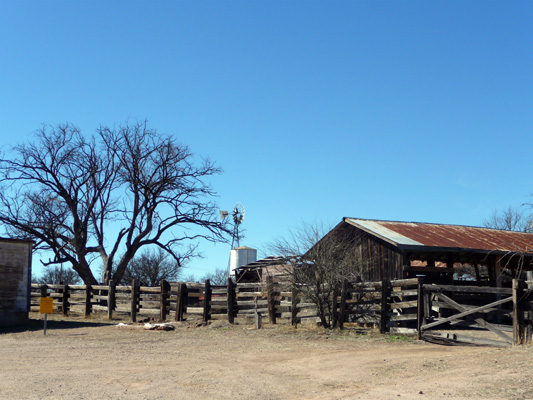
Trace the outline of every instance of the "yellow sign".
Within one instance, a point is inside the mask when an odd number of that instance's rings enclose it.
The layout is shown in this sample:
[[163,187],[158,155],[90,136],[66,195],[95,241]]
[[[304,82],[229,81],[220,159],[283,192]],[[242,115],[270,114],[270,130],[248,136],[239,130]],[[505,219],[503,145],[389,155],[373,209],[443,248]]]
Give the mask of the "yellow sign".
[[45,313],[45,314],[54,312],[53,311],[53,298],[51,297],[41,297],[40,300],[40,313]]

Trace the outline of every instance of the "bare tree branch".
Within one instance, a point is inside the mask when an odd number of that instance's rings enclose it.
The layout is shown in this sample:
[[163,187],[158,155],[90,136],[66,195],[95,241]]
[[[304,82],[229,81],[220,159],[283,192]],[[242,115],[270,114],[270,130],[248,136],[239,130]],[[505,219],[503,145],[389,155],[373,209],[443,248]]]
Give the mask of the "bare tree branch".
[[184,254],[176,253],[176,243],[200,239],[217,242],[226,240],[228,227],[216,218],[218,206],[211,200],[216,194],[204,180],[222,171],[207,159],[198,165],[188,147],[176,142],[174,138],[160,135],[144,122],[114,128],[100,127],[95,136],[86,139],[77,128],[67,123],[56,128],[44,126],[36,133],[36,141],[13,147],[14,158],[0,158],[0,219],[7,234],[15,238],[33,238],[36,242],[36,249],[54,252],[54,258],[42,263],[50,265],[68,262],[87,284],[98,283],[89,267],[95,257],[100,257],[104,265],[102,281],[120,281],[129,263],[141,247],[155,245],[166,251],[176,261],[192,255],[187,250]]
[[361,273],[361,269],[354,251],[356,238],[351,237],[340,232],[335,234],[330,233],[330,228],[320,223],[302,223],[299,227],[290,231],[286,237],[275,240],[269,247],[274,254],[284,256],[289,262],[286,269],[286,275],[291,284],[308,298],[316,305],[319,317],[323,326],[327,328],[331,328],[333,303],[332,298],[335,288],[339,289],[344,280],[354,281]]
[[495,210],[489,219],[485,220],[483,226],[489,228],[493,228],[503,230],[524,232],[529,233],[533,232],[533,215],[527,215],[524,210],[520,210],[514,207],[510,206],[502,211]]

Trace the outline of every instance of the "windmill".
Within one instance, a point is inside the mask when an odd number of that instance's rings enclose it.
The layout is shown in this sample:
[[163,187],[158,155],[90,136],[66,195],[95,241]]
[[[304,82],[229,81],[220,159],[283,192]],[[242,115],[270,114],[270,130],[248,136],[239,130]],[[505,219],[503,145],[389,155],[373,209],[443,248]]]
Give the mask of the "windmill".
[[[244,207],[241,203],[237,203],[234,207],[232,213],[233,224],[232,243],[231,248],[233,249],[236,242],[236,247],[240,247],[240,239],[243,237],[242,232],[239,232],[239,228],[244,219],[245,213]],[[224,211],[220,210],[220,216],[222,220],[226,219],[229,215],[229,211]]]
[[[231,244],[230,257],[228,263],[228,268],[230,276],[235,276],[235,270],[239,267],[248,264],[257,260],[257,250],[247,247],[240,248],[240,240],[244,237],[243,232],[240,227],[244,219],[245,213],[244,207],[241,203],[237,203],[233,208],[231,215],[233,222],[232,242]],[[220,217],[223,221],[230,216],[230,212],[220,210]]]

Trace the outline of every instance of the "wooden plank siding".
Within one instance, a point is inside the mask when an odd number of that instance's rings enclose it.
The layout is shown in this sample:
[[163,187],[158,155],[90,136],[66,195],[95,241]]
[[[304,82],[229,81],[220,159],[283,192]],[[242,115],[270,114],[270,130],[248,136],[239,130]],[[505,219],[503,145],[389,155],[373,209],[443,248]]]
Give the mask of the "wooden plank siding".
[[385,279],[392,280],[403,279],[403,255],[397,248],[381,239],[371,235],[353,226],[346,226],[343,232],[355,246],[353,250],[355,262],[353,268],[355,273],[364,281],[381,281]]
[[21,241],[5,239],[0,239],[0,326],[9,326],[25,322],[28,318],[28,313],[30,309],[31,259],[32,241]]

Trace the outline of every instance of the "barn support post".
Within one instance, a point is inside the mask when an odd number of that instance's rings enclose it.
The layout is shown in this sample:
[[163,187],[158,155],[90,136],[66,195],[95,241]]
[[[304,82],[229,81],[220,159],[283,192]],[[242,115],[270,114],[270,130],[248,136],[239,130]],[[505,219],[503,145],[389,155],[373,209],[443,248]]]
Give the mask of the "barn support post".
[[525,344],[526,340],[525,328],[524,313],[524,298],[526,294],[526,285],[524,281],[516,279],[513,279],[512,283],[513,299],[513,345],[520,345]]
[[345,316],[347,293],[349,288],[349,284],[347,280],[345,279],[344,279],[342,284],[341,291],[341,296],[339,308],[339,315],[338,319],[339,329],[343,329],[344,328]]
[[137,312],[138,312],[139,300],[139,292],[140,284],[138,280],[137,279],[133,279],[131,283],[131,318],[132,322],[136,322]]
[[533,271],[528,271],[527,280],[530,282],[527,282],[527,297],[524,299],[526,311],[525,312],[525,340],[526,344],[532,344],[533,328],[533,278],[530,278],[530,273],[533,274]]
[[266,285],[267,295],[268,305],[269,323],[272,324],[276,324],[276,316],[275,297],[273,283],[272,278],[271,276],[267,276]]
[[64,285],[62,290],[63,292],[62,301],[63,315],[66,316],[68,315],[69,309],[69,304],[70,306],[69,299],[69,287],[68,285]]
[[417,336],[418,340],[422,340],[422,332],[421,327],[425,322],[424,301],[423,282],[423,278],[419,276],[418,280],[417,307]]
[[291,300],[291,325],[295,327],[297,326],[298,320],[298,310],[299,296],[299,292],[296,285],[294,283],[292,287]]
[[167,281],[163,279],[160,285],[161,289],[160,296],[160,319],[164,321],[165,320],[168,313],[168,306],[169,308],[168,302],[170,287],[170,285]]
[[176,309],[175,320],[178,321],[182,321],[184,320],[184,316],[186,304],[187,294],[187,287],[185,283],[180,283],[178,286],[176,305]]
[[475,270],[476,280],[478,282],[482,281],[481,280],[481,277],[478,262],[478,257],[474,257],[474,260],[473,265]]
[[86,284],[85,307],[85,318],[89,317],[92,311],[92,288],[90,284]]
[[211,296],[212,292],[211,288],[210,281],[208,278],[205,282],[204,295],[204,300],[203,317],[203,321],[206,322],[210,320],[211,306]]
[[228,277],[227,284],[227,309],[228,321],[230,324],[234,324],[235,308],[235,290],[233,281],[231,277]]
[[381,304],[380,322],[379,327],[380,333],[383,334],[388,331],[387,323],[389,319],[388,317],[389,305],[389,299],[391,290],[390,281],[386,279],[382,281]]
[[[502,275],[501,256],[496,254],[495,258],[494,269],[496,285],[497,289],[502,287]],[[499,324],[502,320],[502,316],[501,312],[499,312],[497,312],[495,316],[495,322]],[[496,296],[496,300],[501,300],[501,296],[502,295],[498,294]],[[500,304],[498,307],[498,311],[501,311],[502,308]]]
[[333,329],[337,328],[338,322],[338,309],[339,301],[338,303],[339,289],[338,284],[335,284],[332,295],[332,318],[331,325],[332,329]]
[[108,319],[111,321],[115,303],[115,284],[113,280],[110,280],[108,286],[107,306],[108,310]]

